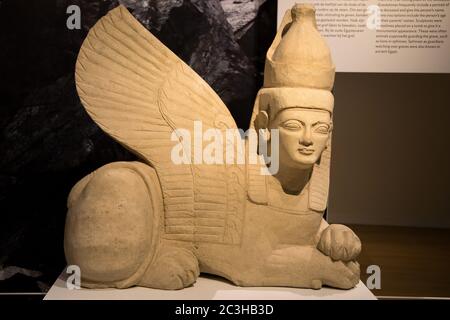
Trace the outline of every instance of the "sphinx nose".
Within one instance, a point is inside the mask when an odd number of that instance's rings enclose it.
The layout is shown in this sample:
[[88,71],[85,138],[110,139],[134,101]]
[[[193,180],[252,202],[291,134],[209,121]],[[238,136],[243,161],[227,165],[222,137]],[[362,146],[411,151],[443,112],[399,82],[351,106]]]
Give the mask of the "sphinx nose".
[[309,146],[313,144],[313,142],[311,136],[311,128],[307,127],[306,127],[304,131],[300,140],[300,142],[302,145]]

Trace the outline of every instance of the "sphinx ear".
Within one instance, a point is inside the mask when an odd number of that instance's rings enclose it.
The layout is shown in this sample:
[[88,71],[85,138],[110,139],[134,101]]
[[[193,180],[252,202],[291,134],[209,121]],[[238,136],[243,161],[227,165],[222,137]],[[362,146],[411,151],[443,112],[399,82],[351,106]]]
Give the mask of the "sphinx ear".
[[270,130],[268,129],[269,125],[269,117],[267,112],[265,111],[260,111],[257,115],[255,119],[254,125],[256,130],[258,133],[259,137],[267,141],[271,140],[270,139]]
[[257,115],[255,119],[254,124],[256,130],[267,129],[269,125],[269,117],[266,111],[260,111]]
[[332,134],[333,128],[333,122],[331,121],[330,123],[329,134],[325,148],[325,150],[329,148],[330,147]]

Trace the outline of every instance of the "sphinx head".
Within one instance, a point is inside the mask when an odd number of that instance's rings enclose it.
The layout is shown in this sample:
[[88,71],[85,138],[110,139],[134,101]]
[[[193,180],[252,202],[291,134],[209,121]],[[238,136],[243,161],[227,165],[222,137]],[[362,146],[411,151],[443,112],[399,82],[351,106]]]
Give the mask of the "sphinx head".
[[[261,91],[259,97],[259,112],[255,119],[255,128],[265,130],[270,145],[269,149],[278,148],[279,163],[280,167],[296,169],[305,169],[312,168],[314,164],[318,163],[323,152],[326,148],[329,142],[332,128],[332,113],[334,100],[332,95],[329,91],[317,89],[301,88],[266,88]],[[278,141],[272,139],[268,136],[273,129],[278,129],[279,137]]]
[[269,140],[270,147],[268,151],[272,154],[277,147],[279,168],[307,169],[321,163],[321,156],[329,143],[332,127],[332,115],[334,103],[334,98],[331,92],[334,83],[335,69],[328,45],[317,30],[314,7],[310,5],[298,4],[286,13],[275,38],[267,53],[264,74],[264,87],[258,92],[258,101],[254,109],[255,120],[253,124],[256,129],[267,129],[266,138],[271,129],[278,129],[278,143],[273,139]]

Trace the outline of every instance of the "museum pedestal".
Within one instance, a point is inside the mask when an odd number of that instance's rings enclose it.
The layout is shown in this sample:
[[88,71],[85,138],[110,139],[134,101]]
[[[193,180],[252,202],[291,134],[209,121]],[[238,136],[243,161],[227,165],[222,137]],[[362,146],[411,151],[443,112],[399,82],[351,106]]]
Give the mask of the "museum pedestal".
[[218,277],[208,276],[201,276],[193,286],[180,290],[173,291],[152,289],[140,287],[135,287],[127,289],[78,289],[69,290],[66,285],[67,274],[64,271],[48,292],[44,299],[47,300],[315,300],[319,299],[346,300],[376,300],[376,298],[361,281],[356,287],[350,290],[341,290],[329,288],[323,288],[319,290],[275,287],[238,287]]

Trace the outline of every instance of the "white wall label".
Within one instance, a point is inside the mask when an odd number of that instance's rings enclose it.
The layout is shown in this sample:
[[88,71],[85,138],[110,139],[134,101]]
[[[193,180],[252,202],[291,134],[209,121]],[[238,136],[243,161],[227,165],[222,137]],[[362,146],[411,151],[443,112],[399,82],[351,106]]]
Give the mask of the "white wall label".
[[[304,3],[311,3],[315,5],[318,29],[327,40],[332,52],[337,72],[387,72],[450,73],[450,47],[449,30],[450,0],[308,0]],[[278,24],[280,24],[286,10],[292,7],[299,0],[278,0]]]

